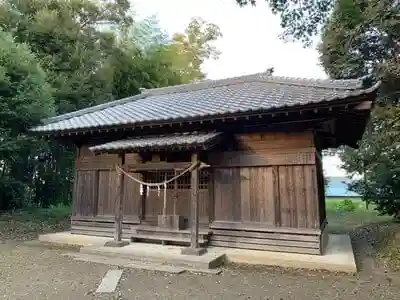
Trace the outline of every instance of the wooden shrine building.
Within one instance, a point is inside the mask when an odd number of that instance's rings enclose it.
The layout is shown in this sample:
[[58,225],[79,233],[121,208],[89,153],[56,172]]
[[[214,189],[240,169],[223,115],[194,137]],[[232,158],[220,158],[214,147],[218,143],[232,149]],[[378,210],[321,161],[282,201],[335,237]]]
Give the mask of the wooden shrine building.
[[125,238],[134,241],[169,243],[190,246],[187,254],[201,254],[206,246],[217,246],[323,255],[326,238],[325,230],[326,222],[324,182],[321,155],[323,149],[345,145],[355,147],[363,134],[380,84],[367,79],[347,80],[312,80],[277,77],[262,73],[248,76],[147,90],[138,95],[55,117],[32,129],[32,132],[76,145],[77,150],[71,226],[72,233],[100,236],[114,236],[117,243]]

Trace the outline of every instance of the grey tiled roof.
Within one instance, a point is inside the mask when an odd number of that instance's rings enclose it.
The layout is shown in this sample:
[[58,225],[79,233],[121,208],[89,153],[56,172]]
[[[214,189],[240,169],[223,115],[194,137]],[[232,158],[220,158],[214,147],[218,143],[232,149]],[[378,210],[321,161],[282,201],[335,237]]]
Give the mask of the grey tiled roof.
[[77,131],[95,129],[120,125],[131,125],[178,121],[184,121],[199,118],[216,117],[220,115],[229,115],[240,113],[264,111],[292,106],[297,106],[320,102],[332,101],[373,92],[379,87],[379,83],[369,87],[363,87],[363,80],[314,80],[271,76],[265,73],[251,75],[220,80],[209,80],[198,83],[181,85],[149,90],[145,90],[142,94],[92,107],[45,120],[44,124],[31,129],[30,131],[51,133],[61,131]]
[[154,136],[147,136],[121,140],[109,142],[107,143],[90,147],[90,151],[97,152],[109,152],[121,150],[130,150],[135,151],[146,149],[153,149],[151,150],[170,148],[195,148],[209,145],[219,137],[220,133],[183,133],[170,135]]

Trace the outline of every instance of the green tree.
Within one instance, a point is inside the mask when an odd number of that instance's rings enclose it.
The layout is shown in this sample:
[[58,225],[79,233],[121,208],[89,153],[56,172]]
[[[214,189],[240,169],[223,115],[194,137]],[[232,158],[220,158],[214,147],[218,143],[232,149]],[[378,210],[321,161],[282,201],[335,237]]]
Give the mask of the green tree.
[[333,78],[354,78],[371,74],[382,81],[382,85],[376,106],[373,111],[371,121],[358,149],[343,147],[338,152],[344,163],[344,168],[351,174],[363,175],[363,179],[355,181],[351,188],[361,194],[365,200],[370,200],[376,204],[379,212],[399,217],[400,213],[400,105],[399,97],[400,93],[400,30],[398,1],[393,0],[389,1],[374,0],[368,1],[340,0],[336,5],[330,20],[324,29],[322,43],[320,47],[321,60],[328,74]]
[[[284,29],[282,37],[287,38],[293,38],[301,41],[306,45],[310,45],[312,42],[312,38],[317,34],[328,19],[329,15],[337,0],[264,0],[268,4],[273,14],[278,15],[281,20],[281,27]],[[251,5],[255,6],[259,2],[263,0],[234,0],[241,6]]]
[[[31,49],[39,59],[43,68],[48,75],[48,81],[52,88],[56,113],[64,113],[118,98],[120,95],[112,93],[125,89],[115,88],[114,83],[121,83],[113,77],[118,77],[118,73],[110,61],[118,57],[119,53],[116,43],[116,35],[108,28],[131,26],[132,22],[129,10],[129,0],[103,1],[77,0],[8,0],[0,3],[0,28],[11,33],[16,41],[28,44]],[[34,163],[35,176],[30,178],[30,191],[34,203],[42,206],[47,206],[58,201],[69,201],[71,197],[71,187],[73,175],[73,161],[74,153],[71,147],[52,142],[42,142],[40,159]],[[18,156],[22,161],[24,156]]]
[[[156,19],[152,17],[135,23],[128,0],[97,1],[93,0],[9,0],[0,2],[0,28],[10,33],[16,41],[28,44],[40,61],[43,68],[48,75],[48,81],[51,86],[57,115],[139,93],[139,87],[150,88],[184,83],[203,78],[204,74],[200,70],[200,65],[204,60],[217,52],[210,44],[220,35],[215,26],[202,22],[192,23],[189,29],[178,39],[169,40],[164,35]],[[72,147],[53,142],[42,141],[38,146],[38,159],[31,161],[28,156],[21,155],[17,156],[34,170],[34,176],[26,173],[29,178],[29,184],[26,194],[36,205],[47,206],[61,201],[66,202],[70,201],[73,175],[73,166],[74,152]]]
[[112,53],[114,48],[115,35],[107,30],[102,30],[103,26],[116,27],[131,26],[132,18],[127,14],[129,10],[129,1],[125,0],[106,1],[74,0],[9,0],[0,4],[0,27],[4,30],[12,33],[17,41],[27,43],[42,61],[43,67],[47,72],[54,88],[54,95],[58,113],[63,113],[110,100],[112,96],[112,72],[105,68],[105,62]]
[[208,23],[200,18],[193,18],[186,29],[184,33],[178,33],[174,34],[171,42],[158,50],[158,54],[162,63],[168,66],[175,73],[180,77],[183,83],[191,82],[195,80],[199,80],[203,79],[207,76],[202,72],[201,67],[206,59],[218,59],[220,53],[213,43],[222,36],[221,32],[218,26],[212,23]]
[[52,116],[54,112],[54,104],[51,87],[46,80],[46,76],[37,59],[26,44],[16,43],[11,35],[0,30],[0,156],[0,210],[8,209],[22,206],[24,200],[29,192],[29,184],[34,173],[32,166],[36,156],[38,143],[35,139],[24,135],[24,131],[31,126],[39,123],[41,118]]

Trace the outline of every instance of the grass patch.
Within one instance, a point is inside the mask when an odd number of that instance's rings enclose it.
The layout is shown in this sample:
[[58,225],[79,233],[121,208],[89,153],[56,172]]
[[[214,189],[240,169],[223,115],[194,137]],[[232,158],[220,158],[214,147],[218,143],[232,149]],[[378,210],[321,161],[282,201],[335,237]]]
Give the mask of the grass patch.
[[327,230],[331,233],[337,233],[341,234],[346,233],[357,239],[361,237],[361,239],[367,241],[375,250],[377,261],[379,265],[384,267],[384,269],[396,272],[400,272],[400,224],[394,224],[392,216],[379,216],[374,209],[374,205],[370,205],[367,210],[364,201],[351,199],[354,205],[354,211],[349,211],[343,210],[343,199],[326,200],[326,205],[328,224]]
[[0,239],[26,240],[35,239],[39,234],[69,229],[70,225],[71,206],[64,206],[60,205],[45,209],[37,208],[33,208],[15,211],[13,212],[0,214]]
[[369,205],[368,211],[366,208],[364,201],[358,200],[351,200],[354,205],[354,211],[345,211],[341,209],[344,198],[343,200],[326,200],[326,206],[328,222],[328,231],[332,233],[347,233],[355,229],[364,225],[370,224],[383,223],[387,223],[392,221],[392,217],[388,216],[379,216],[375,210],[373,205]]

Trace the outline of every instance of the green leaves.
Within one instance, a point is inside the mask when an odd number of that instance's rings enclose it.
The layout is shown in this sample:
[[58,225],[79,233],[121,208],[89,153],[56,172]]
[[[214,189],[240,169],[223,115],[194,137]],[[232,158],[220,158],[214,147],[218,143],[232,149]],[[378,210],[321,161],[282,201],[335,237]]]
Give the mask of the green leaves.
[[40,122],[42,118],[54,115],[54,101],[52,97],[52,90],[46,79],[45,72],[40,66],[39,61],[26,44],[16,43],[10,34],[0,30],[0,145],[0,210],[15,206],[21,205],[29,187],[24,184],[26,177],[26,171],[19,163],[24,160],[32,153],[31,149],[35,149],[35,142],[32,138],[26,137],[23,133],[27,128]]
[[323,38],[320,48],[322,65],[332,78],[353,78],[371,74],[382,81],[382,85],[377,103],[372,114],[370,127],[365,134],[358,150],[347,148],[341,149],[339,153],[344,163],[344,168],[351,174],[363,175],[362,179],[355,182],[352,189],[363,195],[364,199],[374,202],[377,206],[377,210],[383,214],[398,216],[400,212],[400,110],[400,47],[400,30],[398,1],[392,0],[381,1],[377,0],[369,1],[339,0],[332,15],[323,32]]
[[[312,44],[312,39],[320,30],[327,20],[331,11],[335,4],[336,0],[265,0],[269,5],[272,12],[280,17],[281,21],[281,26],[284,30],[282,36],[283,38],[287,39],[289,38],[301,41],[307,46]],[[257,2],[256,0],[235,0],[240,6],[251,5],[255,6]]]
[[172,39],[168,38],[154,17],[138,22],[134,22],[128,0],[95,1],[91,0],[8,0],[0,3],[0,29],[8,33],[0,43],[0,210],[31,205],[46,207],[54,203],[70,201],[73,176],[74,147],[32,138],[23,134],[25,129],[46,116],[70,112],[112,100],[135,95],[141,87],[150,88],[185,83],[204,78],[205,74],[201,70],[201,65],[207,58],[217,58],[218,52],[212,43],[221,36],[218,27],[199,19],[194,19],[184,33],[175,35]]

